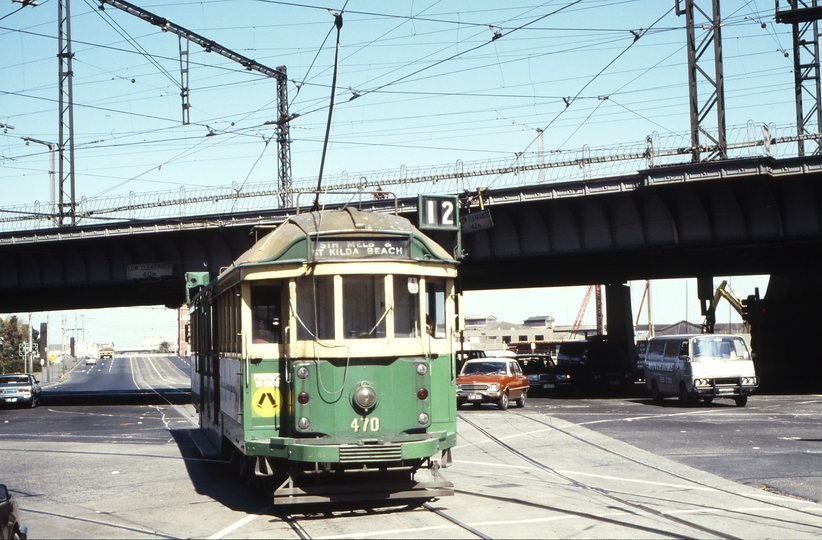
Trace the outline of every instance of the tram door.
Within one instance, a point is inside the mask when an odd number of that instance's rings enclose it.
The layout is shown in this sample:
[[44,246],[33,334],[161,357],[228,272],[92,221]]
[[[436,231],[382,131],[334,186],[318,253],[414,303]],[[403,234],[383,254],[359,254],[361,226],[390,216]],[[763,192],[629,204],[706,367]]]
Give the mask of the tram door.
[[219,352],[217,335],[219,337],[219,311],[213,302],[209,307],[209,340],[208,353],[206,357],[205,382],[206,387],[204,392],[205,396],[204,411],[213,424],[216,424],[219,417]]

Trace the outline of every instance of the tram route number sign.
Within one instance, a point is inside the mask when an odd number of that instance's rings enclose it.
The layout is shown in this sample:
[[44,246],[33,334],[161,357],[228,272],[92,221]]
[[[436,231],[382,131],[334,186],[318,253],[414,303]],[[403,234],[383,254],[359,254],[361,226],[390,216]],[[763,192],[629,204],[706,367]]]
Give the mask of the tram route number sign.
[[152,279],[156,278],[172,276],[173,266],[173,262],[161,262],[157,263],[129,264],[126,268],[126,279],[131,280]]
[[459,200],[457,196],[418,195],[418,228],[422,230],[426,229],[431,230],[449,230],[458,231],[460,226],[459,207]]

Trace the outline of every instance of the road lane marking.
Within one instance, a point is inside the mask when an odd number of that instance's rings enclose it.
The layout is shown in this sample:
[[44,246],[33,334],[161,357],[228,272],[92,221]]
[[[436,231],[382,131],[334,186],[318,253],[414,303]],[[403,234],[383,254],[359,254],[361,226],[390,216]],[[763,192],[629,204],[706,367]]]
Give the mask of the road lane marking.
[[238,529],[260,516],[256,515],[247,515],[247,516],[209,537],[207,538],[210,540],[218,540]]

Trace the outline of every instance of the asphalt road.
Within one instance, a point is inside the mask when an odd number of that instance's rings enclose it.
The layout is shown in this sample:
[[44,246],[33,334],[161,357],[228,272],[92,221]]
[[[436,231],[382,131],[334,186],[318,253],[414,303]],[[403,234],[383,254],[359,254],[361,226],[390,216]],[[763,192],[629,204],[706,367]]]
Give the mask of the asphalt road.
[[530,400],[528,406],[548,415],[562,419],[680,463],[749,485],[822,503],[822,395],[753,395],[745,407],[736,407],[732,400],[718,399],[708,406],[703,403],[687,408],[679,407],[676,399],[666,399],[662,405],[655,404],[639,386],[633,394],[625,396],[540,398]]
[[639,392],[629,396],[530,398],[524,409],[498,410],[491,406],[460,411],[458,446],[454,450],[454,466],[443,471],[458,492],[433,504],[433,509],[456,518],[457,526],[427,508],[334,512],[288,516],[275,512],[265,497],[246,486],[227,462],[202,458],[192,439],[195,423],[188,395],[187,367],[181,360],[156,357],[117,358],[92,366],[77,366],[63,383],[46,388],[41,408],[0,408],[0,482],[8,484],[18,498],[32,538],[296,538],[300,537],[471,538],[480,534],[490,538],[599,537],[818,537],[822,532],[822,510],[820,490],[820,396],[754,396],[744,409],[720,400],[684,410],[672,400],[657,406]]

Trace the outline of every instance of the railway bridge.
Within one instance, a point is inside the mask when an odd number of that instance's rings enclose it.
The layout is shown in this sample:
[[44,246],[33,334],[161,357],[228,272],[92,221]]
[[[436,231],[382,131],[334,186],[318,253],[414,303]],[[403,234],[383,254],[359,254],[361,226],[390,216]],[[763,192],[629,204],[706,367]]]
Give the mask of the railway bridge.
[[[632,344],[633,332],[627,280],[697,277],[703,305],[712,295],[712,276],[771,274],[771,283],[758,308],[755,342],[760,351],[760,370],[764,381],[801,380],[808,390],[822,391],[822,369],[815,357],[816,346],[803,337],[814,333],[822,290],[816,263],[822,259],[822,159],[818,156],[784,159],[762,157],[650,168],[619,176],[488,189],[482,193],[482,204],[490,213],[494,226],[461,236],[463,288],[467,290],[606,284],[609,336]],[[266,230],[298,211],[298,207],[183,217],[111,221],[68,227],[0,232],[0,313],[161,304],[176,308],[185,302],[184,273],[206,270],[213,276],[248,248]],[[416,222],[418,197],[383,198],[382,194],[352,202],[365,210],[396,211]],[[462,213],[479,211],[477,194],[461,192]],[[450,250],[458,249],[454,232],[436,231],[430,234]]]

